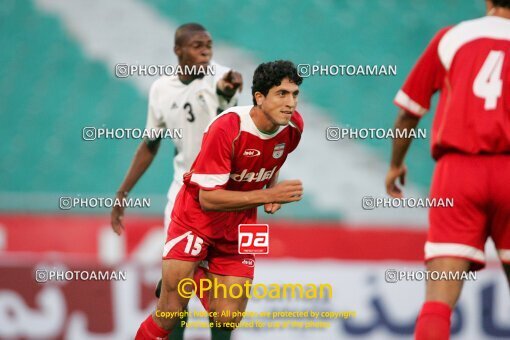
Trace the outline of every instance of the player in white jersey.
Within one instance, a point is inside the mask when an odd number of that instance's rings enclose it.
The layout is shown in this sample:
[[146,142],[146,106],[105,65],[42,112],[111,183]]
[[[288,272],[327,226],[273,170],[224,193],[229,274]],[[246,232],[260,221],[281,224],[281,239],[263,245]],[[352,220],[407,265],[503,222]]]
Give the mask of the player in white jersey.
[[[175,34],[174,51],[177,56],[179,64],[183,70],[211,70],[212,72],[200,72],[167,76],[162,76],[153,83],[150,89],[146,129],[182,129],[182,139],[173,139],[176,151],[173,163],[174,169],[174,177],[167,195],[168,201],[165,211],[164,223],[165,235],[169,224],[175,198],[183,183],[183,174],[190,169],[192,163],[199,152],[204,130],[213,118],[219,113],[237,103],[237,92],[242,89],[242,79],[241,74],[211,61],[212,53],[212,41],[211,36],[202,25],[190,23],[179,27]],[[121,199],[126,197],[150,165],[157,153],[161,139],[151,140],[147,139],[141,142],[123,182],[116,193],[116,197]],[[122,222],[125,208],[116,206],[111,211],[111,226],[119,236],[124,228]]]
[[173,139],[176,151],[173,161],[174,171],[174,178],[167,195],[168,201],[165,211],[164,227],[166,232],[169,224],[175,198],[183,183],[183,176],[190,168],[199,151],[204,130],[213,118],[220,112],[234,105],[236,101],[236,96],[227,99],[224,95],[218,95],[216,91],[217,85],[230,70],[225,67],[215,63],[211,63],[215,71],[215,75],[207,75],[200,79],[196,79],[188,84],[183,83],[177,76],[164,76],[155,81],[151,88],[149,96],[149,104],[146,129],[172,128],[177,127],[182,129],[182,139]]
[[[211,64],[214,74],[189,74],[162,76],[153,83],[150,90],[146,129],[169,128],[182,128],[182,139],[173,139],[177,154],[174,158],[174,178],[168,193],[168,202],[165,212],[165,231],[168,226],[174,198],[182,185],[182,175],[189,169],[199,150],[203,133],[205,128],[217,113],[236,104],[237,99],[236,92],[242,85],[242,79],[240,74],[211,61],[212,51],[212,42],[210,34],[199,24],[184,24],[176,30],[174,51],[178,58],[180,66],[206,65]],[[156,155],[160,142],[160,138],[155,140],[144,140],[140,145],[126,176],[117,193],[117,197],[123,198],[128,194],[149,166]],[[124,227],[122,221],[124,211],[123,207],[115,207],[111,214],[111,221],[114,231],[120,235]]]

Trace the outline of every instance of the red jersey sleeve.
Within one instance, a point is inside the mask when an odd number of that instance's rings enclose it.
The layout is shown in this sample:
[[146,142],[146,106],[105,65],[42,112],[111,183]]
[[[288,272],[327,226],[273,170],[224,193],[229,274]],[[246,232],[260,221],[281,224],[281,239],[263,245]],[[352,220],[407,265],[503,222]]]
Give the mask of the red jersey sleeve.
[[292,116],[290,123],[291,128],[295,130],[293,134],[292,140],[292,144],[289,153],[293,152],[297,147],[300,141],[302,132],[303,132],[304,126],[304,122],[302,117],[299,113],[299,112],[295,111]]
[[403,86],[398,92],[393,102],[401,108],[419,117],[423,116],[430,108],[430,102],[434,93],[441,88],[446,73],[445,69],[440,60],[438,52],[439,43],[443,36],[452,27],[447,27],[440,30],[434,37],[413,68],[411,72],[408,76]]
[[220,116],[212,122],[204,134],[200,151],[196,159],[190,172],[191,177],[189,181],[197,185],[204,190],[212,190],[225,188],[230,176],[233,153],[233,144],[235,140],[239,135],[240,129],[240,120],[238,115],[234,113],[227,113]]

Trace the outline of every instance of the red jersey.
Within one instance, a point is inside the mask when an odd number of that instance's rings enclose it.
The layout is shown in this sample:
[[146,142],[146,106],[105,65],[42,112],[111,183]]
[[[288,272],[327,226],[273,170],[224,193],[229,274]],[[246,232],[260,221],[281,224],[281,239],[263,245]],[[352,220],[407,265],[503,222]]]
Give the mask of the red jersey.
[[199,201],[199,190],[209,190],[222,189],[238,191],[247,191],[263,189],[277,173],[290,153],[296,148],[300,140],[303,127],[303,121],[299,113],[295,111],[288,125],[279,127],[277,131],[272,134],[267,134],[258,130],[250,115],[250,111],[253,106],[241,106],[228,109],[211,122],[204,134],[200,151],[192,166],[191,170],[184,175],[184,185],[178,194],[172,215],[172,221],[191,229],[198,234],[210,239],[225,238],[232,240],[237,239],[237,231],[239,223],[256,223],[257,208],[253,208],[241,211],[229,212],[207,212],[202,210]]
[[432,95],[440,89],[440,96],[432,128],[432,156],[437,159],[447,152],[457,152],[469,154],[491,154],[510,153],[510,20],[494,16],[487,16],[482,18],[463,22],[455,26],[442,29],[435,36],[409,75],[404,85],[395,97],[395,104],[415,115],[422,116],[429,110]]

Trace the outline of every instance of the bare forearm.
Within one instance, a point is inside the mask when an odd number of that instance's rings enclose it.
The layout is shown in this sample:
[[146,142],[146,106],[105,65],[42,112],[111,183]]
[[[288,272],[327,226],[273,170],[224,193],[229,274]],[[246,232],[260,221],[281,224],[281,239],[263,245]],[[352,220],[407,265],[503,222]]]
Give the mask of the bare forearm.
[[278,172],[275,174],[267,185],[266,187],[269,188],[274,187],[278,181],[279,175],[279,169]]
[[159,142],[154,142],[151,144],[149,144],[142,140],[136,152],[132,162],[124,179],[124,180],[119,188],[119,191],[124,192],[129,192],[133,188],[140,178],[145,172],[152,162],[156,154],[159,147]]
[[[406,154],[412,141],[412,138],[395,138],[392,145],[391,166],[394,167],[400,167],[403,163]],[[397,130],[411,130],[416,128],[419,122],[419,118],[407,113],[403,110],[400,110],[396,119],[394,128]]]
[[199,198],[202,209],[206,211],[237,211],[244,210],[259,206],[271,202],[271,189],[261,189],[263,190],[243,191],[221,190],[208,191],[204,190],[200,190]]

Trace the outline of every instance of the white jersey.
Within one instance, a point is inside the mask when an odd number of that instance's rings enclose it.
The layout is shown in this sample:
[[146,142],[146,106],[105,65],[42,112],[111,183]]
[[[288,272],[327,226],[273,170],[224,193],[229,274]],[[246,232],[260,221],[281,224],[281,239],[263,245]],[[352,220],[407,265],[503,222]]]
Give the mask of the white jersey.
[[220,112],[234,105],[237,100],[237,94],[228,102],[216,93],[217,83],[230,69],[214,63],[210,63],[215,66],[215,75],[207,75],[203,78],[197,79],[186,85],[181,82],[177,76],[162,76],[153,83],[150,90],[146,129],[166,128],[171,129],[182,129],[182,139],[173,139],[177,154],[173,159],[174,171],[174,181],[182,185],[182,175],[189,170],[200,149],[203,132],[213,118]]

